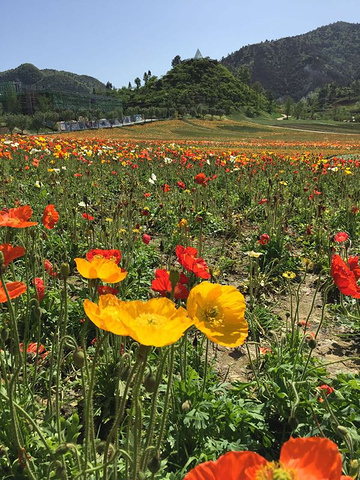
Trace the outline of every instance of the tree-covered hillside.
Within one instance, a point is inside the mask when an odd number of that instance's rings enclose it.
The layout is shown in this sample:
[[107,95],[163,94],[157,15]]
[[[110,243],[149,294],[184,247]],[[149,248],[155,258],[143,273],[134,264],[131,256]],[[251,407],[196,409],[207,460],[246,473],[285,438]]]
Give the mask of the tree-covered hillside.
[[293,100],[298,100],[325,84],[334,82],[340,86],[347,85],[351,82],[360,78],[360,24],[337,22],[317,29],[305,34],[273,41],[266,41],[259,44],[248,45],[222,59],[222,64],[227,67],[233,72],[243,72],[248,68],[252,82],[258,82],[276,98],[283,98],[290,96]]
[[84,75],[78,75],[74,73],[49,69],[40,70],[32,64],[26,63],[14,69],[8,70],[0,73],[0,83],[11,82],[15,82],[19,83],[23,86],[32,87],[38,91],[45,90],[84,94],[92,93],[94,89],[99,92],[105,91],[106,87],[102,82],[92,77]]
[[252,88],[234,75],[217,61],[207,58],[183,60],[177,64],[165,75],[161,79],[150,75],[144,75],[144,85],[140,86],[140,79],[136,79],[136,88],[124,88],[119,91],[125,107],[142,108],[160,108],[169,111],[176,111],[181,115],[187,113],[195,115],[201,115],[205,113],[224,115],[235,110],[244,109],[251,115],[271,108],[271,103],[261,88]]

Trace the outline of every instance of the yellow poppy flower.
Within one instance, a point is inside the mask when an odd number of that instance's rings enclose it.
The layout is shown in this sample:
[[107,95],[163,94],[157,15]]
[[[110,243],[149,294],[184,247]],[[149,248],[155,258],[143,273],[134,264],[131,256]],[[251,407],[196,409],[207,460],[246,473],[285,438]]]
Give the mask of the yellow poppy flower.
[[187,302],[187,310],[189,315],[194,321],[194,325],[212,341],[221,345],[229,347],[235,347],[243,344],[248,334],[248,325],[245,319],[245,311],[246,307],[243,295],[234,286],[225,286],[218,284],[212,284],[208,282],[203,282],[191,289]]
[[116,296],[110,294],[100,296],[98,305],[86,299],[84,305],[85,312],[92,322],[101,329],[106,330],[118,335],[130,336],[135,340],[144,345],[159,347],[175,343],[194,322],[189,318],[185,309],[181,307],[177,309],[175,304],[170,300],[166,298],[157,298],[144,302],[136,300],[127,302],[119,300]]
[[93,323],[99,328],[113,333],[119,335],[128,336],[129,334],[121,319],[121,307],[125,302],[119,299],[114,295],[108,294],[99,296],[99,304],[94,303],[87,299],[84,302],[84,309],[86,314]]
[[114,261],[108,259],[102,258],[93,258],[92,262],[85,259],[79,258],[75,258],[76,265],[79,272],[84,278],[93,279],[99,278],[105,282],[110,283],[117,283],[121,281],[126,277],[127,273],[126,271],[121,269]]
[[175,343],[194,322],[189,318],[185,309],[181,307],[177,308],[174,302],[166,298],[155,298],[145,302],[137,300],[124,303],[121,307],[121,320],[133,339],[144,345],[159,347]]

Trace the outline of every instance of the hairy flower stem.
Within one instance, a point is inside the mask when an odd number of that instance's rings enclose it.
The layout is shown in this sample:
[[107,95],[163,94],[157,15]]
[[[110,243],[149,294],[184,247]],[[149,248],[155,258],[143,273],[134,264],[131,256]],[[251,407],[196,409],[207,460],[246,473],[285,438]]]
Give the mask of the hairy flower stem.
[[156,419],[158,395],[159,393],[159,387],[163,374],[164,368],[166,363],[167,357],[170,351],[170,348],[168,348],[165,353],[163,357],[160,361],[160,365],[157,372],[156,379],[156,383],[157,387],[155,392],[153,394],[151,406],[150,417],[150,421],[149,425],[147,429],[147,436],[145,444],[144,451],[140,464],[140,470],[144,471],[147,463],[149,450],[153,439],[154,429]]
[[121,401],[117,411],[115,419],[112,427],[107,438],[105,447],[104,452],[104,459],[103,480],[108,480],[108,465],[107,461],[110,444],[116,436],[117,431],[120,423],[124,415],[126,405],[128,397],[128,392],[133,379],[144,360],[143,356],[138,355],[135,363],[129,373],[124,389]]

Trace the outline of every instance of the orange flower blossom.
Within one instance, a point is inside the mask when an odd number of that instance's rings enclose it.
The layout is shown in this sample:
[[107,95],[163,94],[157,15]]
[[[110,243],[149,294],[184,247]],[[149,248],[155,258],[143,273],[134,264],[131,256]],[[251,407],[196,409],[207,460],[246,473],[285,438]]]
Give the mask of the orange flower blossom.
[[335,443],[326,438],[314,437],[306,438],[291,438],[282,445],[279,462],[270,462],[257,453],[249,451],[231,451],[221,456],[215,461],[209,461],[198,465],[185,476],[183,480],[268,480],[272,479],[291,480],[351,480],[351,477],[342,475],[342,458]]
[[[8,293],[10,299],[12,299],[16,298],[24,293],[27,289],[26,285],[22,282],[9,282],[7,283],[6,284],[6,289]],[[6,293],[3,287],[1,285],[0,287],[0,303],[5,303],[7,302],[7,298]]]
[[26,205],[27,206],[23,206],[0,211],[0,226],[6,226],[14,228],[24,228],[32,226],[37,225],[37,222],[32,222],[28,221],[30,218],[33,212],[30,206]]
[[53,229],[56,223],[58,222],[59,218],[59,214],[56,210],[54,205],[52,204],[51,204],[46,206],[43,212],[43,224],[48,230]]
[[14,247],[10,244],[7,243],[0,245],[0,250],[3,254],[4,258],[4,265],[5,267],[9,265],[12,261],[18,258],[23,256],[25,253],[25,249],[20,246]]

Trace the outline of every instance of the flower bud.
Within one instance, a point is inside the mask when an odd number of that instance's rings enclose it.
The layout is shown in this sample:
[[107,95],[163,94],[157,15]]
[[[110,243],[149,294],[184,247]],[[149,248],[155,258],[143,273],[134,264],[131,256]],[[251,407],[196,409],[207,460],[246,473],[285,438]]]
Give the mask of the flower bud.
[[137,475],[137,480],[146,480],[146,476],[144,472],[140,471],[139,471]]
[[336,427],[336,431],[340,436],[345,437],[349,435],[348,429],[346,427],[339,425]]
[[63,279],[67,279],[70,273],[70,267],[68,263],[62,263],[60,269],[61,276]]
[[288,419],[288,424],[292,431],[294,431],[297,427],[299,423],[297,419],[294,415],[290,415]]
[[70,449],[69,444],[60,444],[55,451],[55,455],[58,456],[60,456],[66,454],[69,450]]
[[151,373],[145,378],[144,382],[144,386],[147,392],[152,393],[156,391],[157,387],[157,383],[155,375],[152,373]]
[[150,472],[154,474],[160,470],[161,464],[160,456],[159,452],[156,452],[153,457],[149,460],[148,464],[148,468],[150,471]]
[[169,279],[173,290],[174,289],[178,283],[180,279],[180,273],[176,270],[171,269],[169,275]]
[[73,359],[74,365],[78,368],[83,368],[83,367],[85,363],[85,355],[83,351],[79,349],[78,349],[73,352]]
[[184,413],[188,412],[191,408],[191,401],[189,400],[185,400],[182,404],[181,408]]

